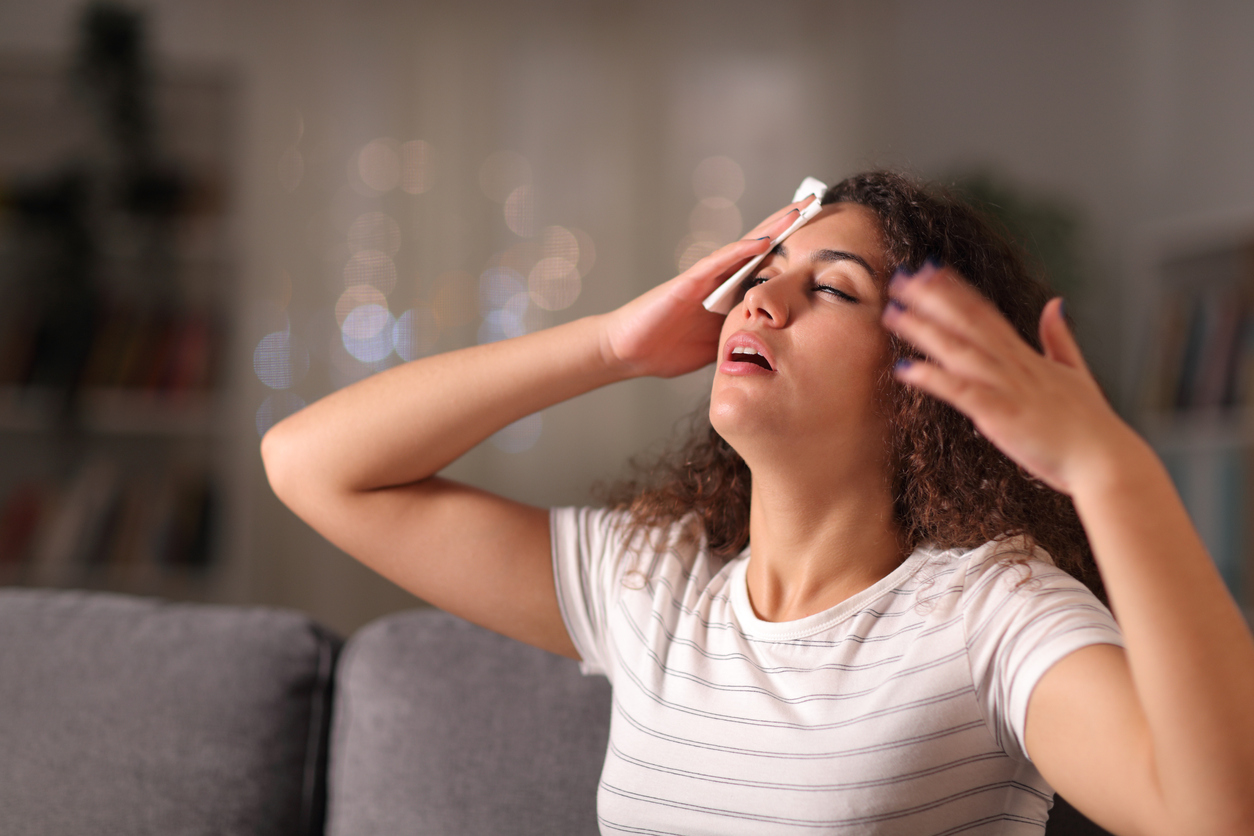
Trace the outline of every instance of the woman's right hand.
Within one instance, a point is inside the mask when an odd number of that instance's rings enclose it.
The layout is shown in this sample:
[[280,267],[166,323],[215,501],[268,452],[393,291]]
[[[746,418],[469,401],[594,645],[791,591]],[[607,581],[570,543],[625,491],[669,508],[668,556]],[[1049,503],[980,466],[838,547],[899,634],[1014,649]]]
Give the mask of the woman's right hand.
[[815,198],[810,197],[784,207],[755,227],[745,238],[727,245],[699,261],[680,275],[654,288],[602,318],[601,349],[605,362],[624,376],[655,376],[668,378],[692,372],[715,360],[724,315],[710,312],[703,307],[703,300],[750,259],[770,250],[776,238],[794,222],[801,209]]

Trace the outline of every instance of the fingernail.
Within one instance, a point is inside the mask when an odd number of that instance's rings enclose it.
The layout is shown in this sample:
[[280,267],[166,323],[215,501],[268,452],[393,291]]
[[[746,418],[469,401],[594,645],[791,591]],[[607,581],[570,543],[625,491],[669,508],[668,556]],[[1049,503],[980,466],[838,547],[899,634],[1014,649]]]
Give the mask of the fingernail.
[[901,266],[895,272],[889,282],[889,292],[900,291],[906,282],[913,278],[914,274],[908,270],[906,266]]
[[896,299],[889,298],[886,308],[886,312],[897,313],[904,312],[906,309],[905,305]]
[[756,239],[754,240],[759,241],[766,240],[770,240],[770,236],[763,236]]
[[903,372],[909,369],[913,365],[913,361],[906,359],[897,361],[894,365],[894,372]]
[[921,282],[927,283],[937,275],[942,266],[940,262],[934,257],[929,256],[924,262],[917,274]]
[[1066,304],[1065,299],[1060,299],[1060,302],[1058,310],[1059,318],[1066,322]]

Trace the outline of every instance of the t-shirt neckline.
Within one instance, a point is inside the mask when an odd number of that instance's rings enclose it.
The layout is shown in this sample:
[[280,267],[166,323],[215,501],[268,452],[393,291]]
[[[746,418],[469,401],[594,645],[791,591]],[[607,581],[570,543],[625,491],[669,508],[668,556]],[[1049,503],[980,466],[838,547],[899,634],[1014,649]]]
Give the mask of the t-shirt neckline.
[[741,631],[748,637],[775,641],[805,638],[829,628],[857,613],[872,601],[904,583],[920,569],[933,555],[932,550],[920,546],[897,567],[882,579],[826,610],[796,620],[773,622],[760,619],[754,611],[749,598],[747,586],[747,569],[750,558],[748,547],[733,563],[729,577],[731,604]]

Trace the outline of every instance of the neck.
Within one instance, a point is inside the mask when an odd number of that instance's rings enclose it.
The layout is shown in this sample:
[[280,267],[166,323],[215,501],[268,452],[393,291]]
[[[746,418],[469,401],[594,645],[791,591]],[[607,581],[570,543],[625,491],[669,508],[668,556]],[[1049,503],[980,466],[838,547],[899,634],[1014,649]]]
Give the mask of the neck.
[[767,621],[791,621],[828,609],[883,578],[898,566],[905,556],[894,519],[891,487],[884,475],[885,469],[874,468],[875,477],[849,473],[803,481],[796,480],[794,470],[787,479],[754,470],[750,522],[751,555],[747,577],[749,597],[757,616]]

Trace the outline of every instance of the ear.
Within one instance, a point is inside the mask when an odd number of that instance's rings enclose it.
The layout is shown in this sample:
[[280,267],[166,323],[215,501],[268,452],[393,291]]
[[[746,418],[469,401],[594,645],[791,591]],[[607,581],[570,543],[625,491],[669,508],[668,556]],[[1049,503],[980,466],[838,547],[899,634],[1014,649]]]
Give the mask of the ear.
[[1039,327],[1039,337],[1046,357],[1073,368],[1088,370],[1084,358],[1065,318],[1063,298],[1057,297],[1049,301],[1042,312]]

